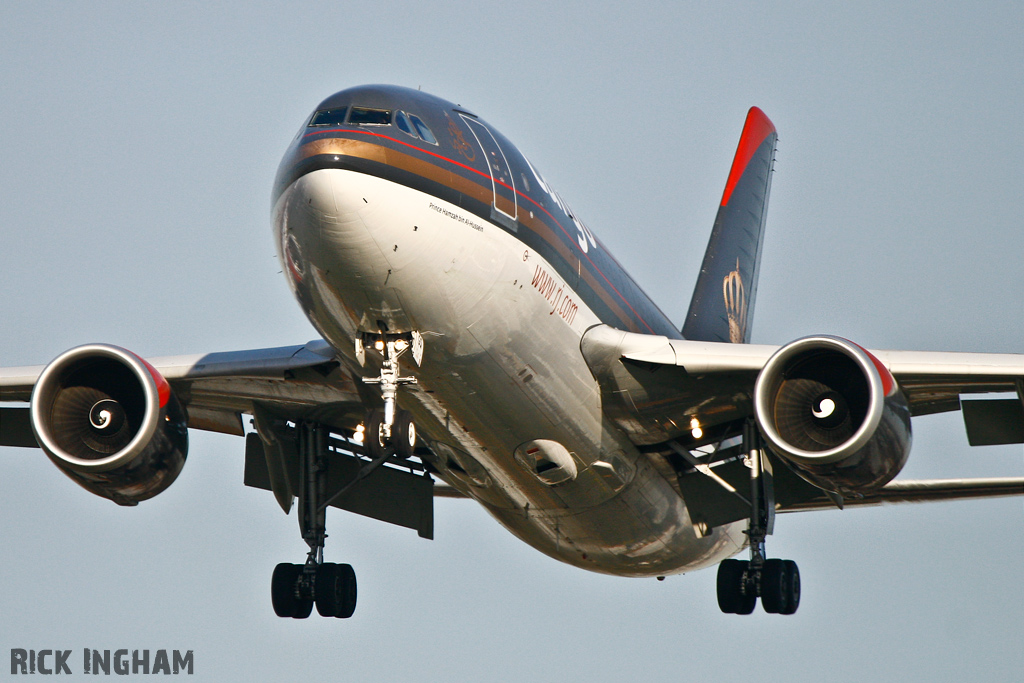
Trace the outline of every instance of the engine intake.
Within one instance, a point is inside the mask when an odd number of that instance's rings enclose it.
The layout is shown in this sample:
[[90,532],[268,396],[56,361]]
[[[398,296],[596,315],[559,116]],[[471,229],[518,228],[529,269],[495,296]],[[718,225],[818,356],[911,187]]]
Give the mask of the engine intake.
[[857,344],[838,337],[816,336],[797,340],[779,349],[769,360],[759,374],[755,387],[755,415],[763,436],[775,453],[792,463],[799,474],[816,486],[840,493],[872,490],[882,486],[897,475],[907,460],[911,443],[910,415],[906,400],[892,375],[879,360]]
[[186,418],[166,379],[143,359],[122,348],[98,344],[77,347],[62,354],[44,369],[34,388],[31,401],[31,421],[38,443],[54,463],[66,474],[89,491],[123,505],[134,505],[163,491],[176,479],[184,464],[188,446]]

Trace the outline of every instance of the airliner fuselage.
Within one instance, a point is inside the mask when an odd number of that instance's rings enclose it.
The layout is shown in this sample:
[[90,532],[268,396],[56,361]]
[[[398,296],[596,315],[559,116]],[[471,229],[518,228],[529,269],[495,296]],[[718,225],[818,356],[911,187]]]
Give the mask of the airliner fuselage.
[[636,285],[527,159],[490,125],[459,106],[420,92],[391,86],[370,86],[345,90],[325,100],[293,141],[280,167],[274,191],[273,222],[282,263],[294,293],[316,329],[342,354],[354,374],[361,372],[354,345],[367,334],[419,331],[426,340],[422,364],[413,370],[419,383],[399,397],[434,452],[430,463],[444,479],[485,506],[507,528],[529,544],[560,560],[593,571],[632,576],[656,576],[708,566],[742,549],[743,523],[719,526],[703,537],[697,534],[679,491],[603,412],[599,387],[579,348],[586,330],[602,322],[623,330],[681,338],[678,330]]

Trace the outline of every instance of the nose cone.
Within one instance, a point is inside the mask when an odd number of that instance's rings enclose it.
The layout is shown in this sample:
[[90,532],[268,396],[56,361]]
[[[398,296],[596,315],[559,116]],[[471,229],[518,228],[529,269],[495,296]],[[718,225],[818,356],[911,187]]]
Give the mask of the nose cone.
[[[356,205],[347,196],[344,184],[336,177],[344,172],[330,169],[322,169],[303,175],[293,182],[279,199],[275,211],[274,225],[282,264],[286,273],[293,284],[301,284],[314,270],[327,271],[333,267],[338,268],[363,270],[360,276],[373,273],[373,258],[367,259],[364,251],[372,245]],[[342,194],[341,207],[337,199],[336,192]]]
[[282,268],[296,296],[316,327],[329,339],[336,336],[328,331],[340,323],[349,336],[356,329],[377,330],[382,320],[390,329],[409,328],[397,291],[389,283],[394,268],[379,245],[394,240],[385,232],[390,221],[375,220],[375,216],[388,208],[364,184],[373,180],[362,174],[338,169],[321,169],[305,174],[292,183],[279,199],[275,211],[275,229]]

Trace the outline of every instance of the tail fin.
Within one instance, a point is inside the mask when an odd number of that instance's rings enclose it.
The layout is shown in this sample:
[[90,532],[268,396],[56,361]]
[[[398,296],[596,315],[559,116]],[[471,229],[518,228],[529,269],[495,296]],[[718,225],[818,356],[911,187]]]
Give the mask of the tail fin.
[[689,340],[747,343],[754,306],[761,250],[777,136],[774,125],[759,108],[754,107],[749,110],[708,245],[682,333]]

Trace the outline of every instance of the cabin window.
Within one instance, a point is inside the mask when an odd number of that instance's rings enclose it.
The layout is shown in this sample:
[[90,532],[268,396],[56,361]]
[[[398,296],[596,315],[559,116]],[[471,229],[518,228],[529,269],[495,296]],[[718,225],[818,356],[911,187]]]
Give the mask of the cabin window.
[[427,125],[417,116],[410,114],[409,118],[414,126],[420,138],[429,143],[434,145],[438,144],[435,138]]
[[329,109],[317,111],[313,116],[308,125],[310,127],[320,127],[335,126],[344,124],[347,111],[347,107],[340,107],[342,108]]
[[391,111],[389,110],[358,107],[352,107],[348,123],[356,125],[390,125],[391,121]]

